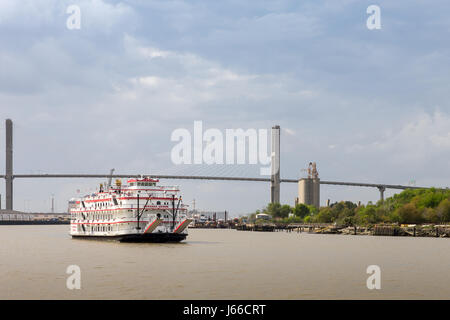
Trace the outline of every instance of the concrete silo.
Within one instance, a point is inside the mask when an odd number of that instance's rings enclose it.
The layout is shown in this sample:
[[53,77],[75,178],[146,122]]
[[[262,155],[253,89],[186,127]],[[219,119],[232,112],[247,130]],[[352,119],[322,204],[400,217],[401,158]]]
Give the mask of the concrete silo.
[[316,163],[311,162],[307,171],[309,177],[300,179],[298,183],[298,196],[297,203],[302,203],[308,205],[312,205],[318,208],[320,207],[320,181],[316,167]]

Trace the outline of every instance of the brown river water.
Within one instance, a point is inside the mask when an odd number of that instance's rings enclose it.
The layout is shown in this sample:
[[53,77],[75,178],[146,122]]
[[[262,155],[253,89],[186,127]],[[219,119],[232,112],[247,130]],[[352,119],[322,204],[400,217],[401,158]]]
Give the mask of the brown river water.
[[[68,234],[69,226],[0,226],[0,299],[343,299],[450,299],[450,239],[440,238],[417,238],[300,234],[283,232],[263,233],[231,230],[191,229],[186,241],[178,244],[125,244],[114,242],[87,240],[72,240]],[[78,265],[81,271],[81,289],[69,290],[66,286],[66,268],[71,265]],[[381,270],[381,290],[369,290],[366,285],[367,275],[366,268],[370,265],[378,265]]]

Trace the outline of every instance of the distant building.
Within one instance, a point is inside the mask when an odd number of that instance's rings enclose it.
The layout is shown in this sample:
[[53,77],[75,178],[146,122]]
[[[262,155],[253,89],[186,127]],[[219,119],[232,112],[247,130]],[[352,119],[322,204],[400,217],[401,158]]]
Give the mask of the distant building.
[[312,205],[319,209],[320,205],[320,178],[301,178],[298,183],[298,197],[296,200],[296,204],[301,203],[307,205]]
[[203,211],[193,210],[188,213],[188,214],[195,222],[204,223],[208,221],[226,221],[230,218],[229,217],[228,213],[225,211]]
[[23,221],[40,220],[38,221],[47,220],[57,220],[70,221],[70,214],[66,213],[32,213],[24,212],[9,210],[0,210],[0,220],[4,220],[8,221],[12,220]]
[[320,205],[320,183],[319,174],[317,168],[316,162],[310,162],[307,170],[301,170],[303,171],[307,171],[307,178],[303,178],[298,181],[298,196],[295,201],[296,206],[299,203],[307,205],[312,205],[319,209]]
[[257,214],[256,215],[256,219],[270,220],[271,218],[271,216],[267,214],[261,213]]
[[0,210],[0,220],[32,220],[33,216],[31,214],[13,210]]

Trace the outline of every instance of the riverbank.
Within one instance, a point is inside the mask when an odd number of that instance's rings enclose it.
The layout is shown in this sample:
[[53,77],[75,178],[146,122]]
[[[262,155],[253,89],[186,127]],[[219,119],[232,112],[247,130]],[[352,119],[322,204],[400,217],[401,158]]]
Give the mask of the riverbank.
[[304,232],[316,234],[331,234],[354,235],[388,236],[399,236],[422,237],[433,237],[450,238],[450,225],[432,225],[428,224],[424,225],[406,225],[384,224],[369,226],[338,226],[334,224],[328,224],[324,223],[320,224],[294,224],[284,225],[268,223],[266,224],[241,224],[236,226],[236,230],[243,231],[251,231],[274,232],[279,231],[303,233]]
[[[369,227],[349,227],[337,230],[339,234],[358,234],[380,236],[399,236],[422,237],[433,237],[450,238],[450,225],[383,225],[377,225]],[[325,229],[323,233],[327,233]]]

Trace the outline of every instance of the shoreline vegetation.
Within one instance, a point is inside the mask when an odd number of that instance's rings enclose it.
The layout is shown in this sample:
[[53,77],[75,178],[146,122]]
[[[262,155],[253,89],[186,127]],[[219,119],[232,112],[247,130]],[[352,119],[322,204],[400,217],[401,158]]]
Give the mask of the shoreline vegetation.
[[271,223],[252,224],[247,224],[245,223],[236,225],[235,229],[243,231],[259,231],[268,232],[281,231],[301,233],[305,232],[317,234],[331,234],[354,235],[396,236],[429,237],[435,237],[446,238],[450,237],[450,224],[435,225],[431,224],[418,225],[404,224],[381,224],[364,227],[359,226],[349,227],[338,226],[334,224],[291,224],[287,225]]
[[269,231],[284,230],[288,231],[307,232],[326,234],[349,234],[372,235],[407,236],[428,237],[450,237],[450,190],[432,189],[409,189],[377,203],[370,202],[366,205],[359,205],[349,201],[336,202],[327,207],[317,208],[309,205],[299,204],[293,207],[276,203],[267,205],[264,209],[240,218],[239,223],[236,228],[240,230]]

